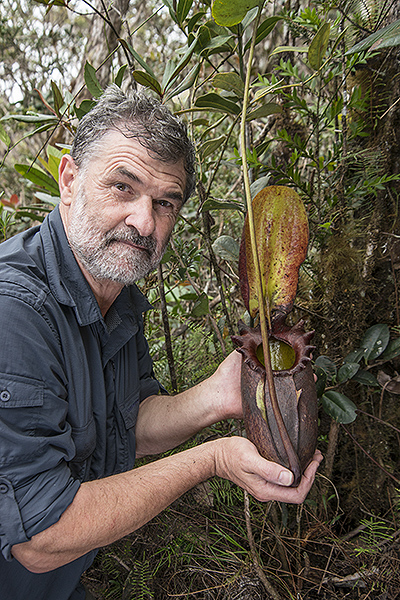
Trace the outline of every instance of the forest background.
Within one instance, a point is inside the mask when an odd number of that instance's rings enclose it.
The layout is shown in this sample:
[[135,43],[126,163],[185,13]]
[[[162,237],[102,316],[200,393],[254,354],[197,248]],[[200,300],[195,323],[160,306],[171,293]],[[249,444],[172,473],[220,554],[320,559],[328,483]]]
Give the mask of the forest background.
[[[146,319],[146,331],[158,376],[171,392],[185,389],[210,374],[232,348],[231,337],[246,314],[238,283],[238,253],[246,208],[243,180],[243,164],[248,170],[253,195],[267,185],[293,186],[303,199],[309,216],[310,240],[307,258],[303,265],[292,320],[304,319],[308,330],[315,330],[314,366],[320,403],[318,446],[326,457],[308,499],[301,507],[259,503],[228,482],[212,480],[192,490],[144,528],[100,552],[85,581],[96,598],[299,599],[361,598],[395,599],[400,588],[400,421],[399,398],[400,312],[398,295],[400,266],[399,194],[400,190],[400,5],[394,0],[284,1],[190,0],[3,0],[0,6],[0,162],[0,231],[2,240],[40,221],[58,201],[57,168],[62,153],[68,152],[76,124],[108,84],[148,90],[186,121],[197,150],[198,190],[181,215],[161,268],[139,284],[156,308]],[[241,434],[242,424],[233,420],[205,430],[188,444],[199,443],[214,436]]]

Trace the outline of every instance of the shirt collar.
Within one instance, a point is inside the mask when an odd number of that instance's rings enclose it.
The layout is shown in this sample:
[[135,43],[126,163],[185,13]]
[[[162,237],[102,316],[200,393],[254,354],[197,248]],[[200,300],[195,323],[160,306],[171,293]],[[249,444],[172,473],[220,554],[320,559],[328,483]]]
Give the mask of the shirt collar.
[[[41,227],[41,233],[43,244],[45,260],[49,286],[57,301],[74,309],[78,322],[82,327],[103,319],[99,306],[93,293],[76,260],[68,242],[58,206],[46,217]],[[123,307],[128,301],[132,309],[132,303],[138,314],[153,308],[135,284],[123,289],[115,302],[116,306]]]

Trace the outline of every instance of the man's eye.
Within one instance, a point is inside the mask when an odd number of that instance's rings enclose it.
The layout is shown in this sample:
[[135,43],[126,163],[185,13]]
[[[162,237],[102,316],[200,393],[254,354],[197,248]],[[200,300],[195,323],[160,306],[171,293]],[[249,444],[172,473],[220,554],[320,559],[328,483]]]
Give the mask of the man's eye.
[[157,210],[157,208],[160,212],[167,213],[174,213],[178,211],[178,210],[174,203],[171,202],[166,200],[158,200],[154,202],[155,209]]
[[120,182],[115,184],[116,189],[121,192],[127,192],[130,190],[130,186],[124,183]]

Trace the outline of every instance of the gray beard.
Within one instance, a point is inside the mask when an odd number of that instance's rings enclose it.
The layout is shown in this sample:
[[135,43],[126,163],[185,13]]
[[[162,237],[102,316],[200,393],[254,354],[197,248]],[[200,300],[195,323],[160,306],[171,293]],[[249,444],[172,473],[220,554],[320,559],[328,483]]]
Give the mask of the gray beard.
[[[126,286],[130,285],[146,276],[157,267],[163,255],[167,240],[162,248],[157,250],[157,243],[153,236],[145,237],[141,236],[135,228],[122,225],[103,233],[99,228],[96,217],[88,214],[85,194],[80,190],[69,222],[68,241],[76,257],[94,280],[111,280]],[[146,249],[142,250],[119,242],[128,241]]]

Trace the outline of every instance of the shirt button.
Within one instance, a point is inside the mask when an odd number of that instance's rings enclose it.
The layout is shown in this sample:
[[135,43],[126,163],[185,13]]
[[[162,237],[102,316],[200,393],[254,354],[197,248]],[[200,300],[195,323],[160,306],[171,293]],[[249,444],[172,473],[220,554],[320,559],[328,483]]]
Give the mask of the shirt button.
[[10,399],[11,395],[9,391],[5,390],[4,390],[0,392],[0,400],[4,402],[6,402]]
[[3,494],[7,493],[9,488],[8,489],[8,485],[4,483],[1,483],[0,486],[0,493]]

